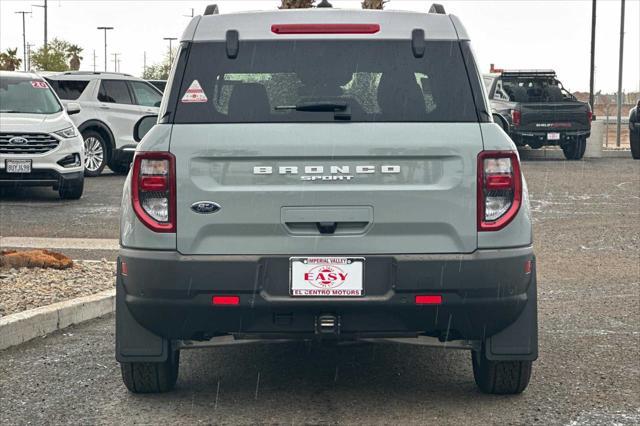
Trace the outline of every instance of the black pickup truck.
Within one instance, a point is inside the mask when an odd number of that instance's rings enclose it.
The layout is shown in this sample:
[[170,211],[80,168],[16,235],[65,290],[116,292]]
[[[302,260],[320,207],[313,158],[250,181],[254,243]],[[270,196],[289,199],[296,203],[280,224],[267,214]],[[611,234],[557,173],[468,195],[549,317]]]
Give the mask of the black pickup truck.
[[586,141],[590,134],[592,112],[588,103],[580,102],[564,88],[553,70],[519,70],[515,71],[497,70],[492,68],[491,73],[483,75],[493,113],[502,116],[501,124],[517,146],[527,145],[535,149],[551,145],[561,146],[566,159],[579,160],[584,156]]

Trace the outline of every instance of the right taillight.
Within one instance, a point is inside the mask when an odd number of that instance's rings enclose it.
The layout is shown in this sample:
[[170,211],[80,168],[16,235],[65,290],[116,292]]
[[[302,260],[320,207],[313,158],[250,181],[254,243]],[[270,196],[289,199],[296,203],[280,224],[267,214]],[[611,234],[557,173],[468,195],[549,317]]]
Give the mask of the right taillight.
[[515,126],[519,126],[521,123],[521,112],[518,110],[511,110],[511,112],[512,124]]
[[483,151],[478,156],[477,205],[478,231],[496,231],[505,227],[518,213],[522,200],[522,181],[517,153],[509,151]]
[[175,197],[176,193],[175,180],[175,157],[169,152],[138,152],[134,158],[132,173],[132,201],[134,210],[139,220],[152,230],[156,232],[175,232],[176,226],[176,218]]

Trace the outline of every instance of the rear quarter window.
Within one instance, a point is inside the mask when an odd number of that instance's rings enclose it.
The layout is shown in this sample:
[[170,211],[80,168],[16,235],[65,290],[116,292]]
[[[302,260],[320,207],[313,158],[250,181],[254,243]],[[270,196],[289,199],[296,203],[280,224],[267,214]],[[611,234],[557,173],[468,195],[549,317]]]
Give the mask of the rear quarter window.
[[67,100],[77,100],[82,94],[88,85],[89,81],[76,80],[51,80],[47,79],[48,82],[60,99]]
[[[335,121],[333,112],[307,112],[275,108],[285,106],[294,106],[303,102],[336,101],[349,103],[352,122],[474,122],[478,119],[464,62],[457,41],[429,41],[423,58],[414,58],[410,41],[387,40],[377,41],[343,40],[324,41],[315,40],[247,41],[240,43],[240,53],[236,59],[227,58],[224,42],[194,43],[190,49],[181,86],[173,85],[171,97],[177,101],[174,123],[277,122],[302,122]],[[181,101],[186,91],[196,80],[201,87],[208,101],[199,103]]]

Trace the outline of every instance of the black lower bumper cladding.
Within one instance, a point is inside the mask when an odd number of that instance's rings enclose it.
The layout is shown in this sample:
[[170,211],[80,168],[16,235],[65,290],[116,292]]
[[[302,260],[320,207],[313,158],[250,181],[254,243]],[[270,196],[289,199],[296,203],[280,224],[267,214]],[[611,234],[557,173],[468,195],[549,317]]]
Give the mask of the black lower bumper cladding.
[[[319,319],[331,317],[338,321],[331,338],[352,339],[390,337],[433,336],[443,341],[463,339],[484,342],[488,355],[497,359],[535,359],[537,355],[537,334],[535,261],[531,247],[481,251],[464,255],[421,255],[367,256],[364,280],[365,296],[356,298],[294,297],[289,296],[289,256],[184,256],[174,252],[149,251],[122,249],[118,264],[117,293],[117,357],[119,361],[163,359],[171,342],[178,340],[207,340],[213,337],[230,334],[240,338],[264,338],[312,339],[324,337],[318,331]],[[212,297],[221,295],[237,296],[238,303],[231,306],[213,306]],[[440,304],[416,305],[416,295],[440,295]]]

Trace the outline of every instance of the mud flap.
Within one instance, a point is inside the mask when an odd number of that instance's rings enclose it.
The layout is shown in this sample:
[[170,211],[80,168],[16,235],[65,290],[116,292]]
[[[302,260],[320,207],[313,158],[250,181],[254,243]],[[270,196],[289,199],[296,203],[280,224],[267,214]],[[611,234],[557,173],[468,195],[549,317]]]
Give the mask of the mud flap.
[[487,339],[484,346],[486,353],[486,359],[493,361],[533,361],[537,359],[538,355],[538,334],[537,311],[537,291],[536,264],[535,257],[532,263],[531,280],[527,292],[527,304],[523,311],[515,322],[505,329]]
[[116,361],[121,362],[163,362],[167,360],[169,349],[169,341],[161,337],[154,334],[139,324],[131,314],[125,302],[125,292],[122,281],[121,268],[121,262],[118,258],[117,270],[116,291]]

